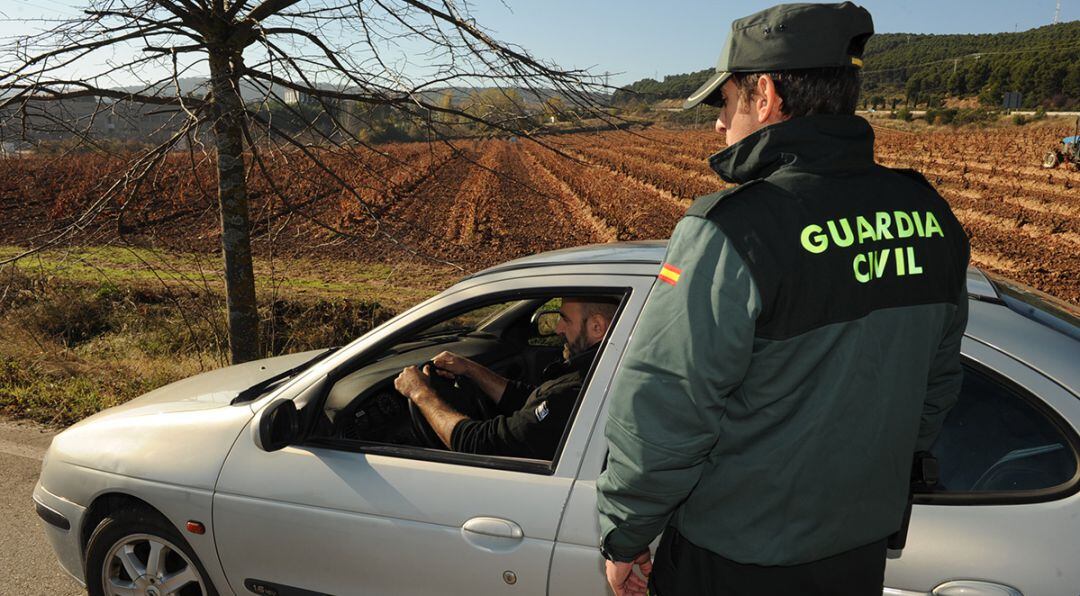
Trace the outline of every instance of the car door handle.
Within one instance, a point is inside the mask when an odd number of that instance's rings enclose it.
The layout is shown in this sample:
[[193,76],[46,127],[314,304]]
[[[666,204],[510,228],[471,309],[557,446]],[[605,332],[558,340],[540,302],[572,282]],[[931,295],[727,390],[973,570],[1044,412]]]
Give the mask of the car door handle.
[[1013,587],[997,583],[971,580],[961,580],[957,581],[950,581],[939,585],[930,593],[934,596],[1023,596],[1021,592]]
[[507,538],[516,540],[520,540],[524,537],[524,533],[519,525],[511,521],[500,518],[490,517],[475,517],[465,522],[462,527],[463,531],[468,533],[499,538]]

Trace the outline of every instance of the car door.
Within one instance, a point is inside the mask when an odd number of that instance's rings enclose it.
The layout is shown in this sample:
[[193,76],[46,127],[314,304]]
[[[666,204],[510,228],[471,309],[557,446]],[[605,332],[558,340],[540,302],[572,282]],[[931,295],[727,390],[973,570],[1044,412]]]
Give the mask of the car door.
[[969,339],[965,344],[965,379],[960,400],[950,413],[932,450],[940,463],[941,486],[930,495],[919,496],[913,511],[906,548],[887,562],[885,593],[891,596],[951,595],[980,596],[1047,596],[1078,593],[1080,570],[1075,563],[1080,557],[1080,497],[1076,494],[1078,483],[1076,422],[1080,420],[1080,404],[1076,397],[1038,371],[989,346]]
[[428,450],[401,448],[398,453],[355,452],[328,447],[296,445],[272,452],[258,450],[251,432],[241,434],[223,467],[214,498],[214,530],[222,565],[236,593],[409,595],[414,594],[492,594],[539,595],[548,593],[549,564],[557,527],[599,406],[600,394],[592,388],[606,386],[634,319],[643,304],[648,283],[636,278],[595,275],[557,276],[540,274],[484,284],[451,295],[412,315],[417,318],[438,309],[451,310],[464,301],[537,289],[618,289],[628,297],[589,378],[579,409],[584,415],[573,419],[556,462],[539,466],[536,461],[447,454],[429,457]]
[[[966,488],[914,506],[906,548],[887,562],[884,594],[892,596],[1015,596],[1076,594],[1080,581],[1076,535],[1080,535],[1080,497],[1077,492],[1076,435],[1067,420],[1080,421],[1080,401],[1058,384],[1003,353],[966,337],[963,346],[966,374],[961,400],[934,447],[942,466],[943,483]],[[599,531],[596,509],[596,480],[603,467],[607,449],[603,434],[604,406],[571,493],[553,554],[551,593],[571,593],[589,596],[609,594],[603,574],[604,563],[598,549]]]

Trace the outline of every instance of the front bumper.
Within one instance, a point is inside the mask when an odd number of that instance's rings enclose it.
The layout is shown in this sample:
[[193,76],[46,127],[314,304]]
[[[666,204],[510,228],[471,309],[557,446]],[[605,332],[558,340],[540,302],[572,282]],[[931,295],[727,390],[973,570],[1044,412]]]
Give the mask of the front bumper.
[[34,505],[42,522],[42,526],[47,538],[64,570],[81,584],[85,586],[85,581],[80,540],[80,530],[86,509],[51,493],[44,489],[39,482],[35,487],[33,494]]

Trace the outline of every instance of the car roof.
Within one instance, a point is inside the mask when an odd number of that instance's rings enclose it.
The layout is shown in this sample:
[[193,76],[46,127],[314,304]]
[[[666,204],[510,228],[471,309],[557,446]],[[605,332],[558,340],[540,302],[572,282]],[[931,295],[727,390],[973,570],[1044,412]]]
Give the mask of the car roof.
[[467,278],[476,277],[517,270],[556,265],[584,265],[611,264],[615,265],[650,264],[660,265],[666,251],[667,240],[649,240],[647,241],[629,241],[587,245],[549,251],[512,260],[481,271]]
[[[646,241],[631,241],[589,245],[555,250],[528,256],[506,262],[481,271],[465,279],[493,274],[532,268],[560,265],[592,265],[601,264],[624,265],[661,265],[666,252],[667,240],[648,240]],[[970,267],[968,271],[968,293],[972,298],[993,301],[999,298],[994,286],[984,274],[976,268]]]

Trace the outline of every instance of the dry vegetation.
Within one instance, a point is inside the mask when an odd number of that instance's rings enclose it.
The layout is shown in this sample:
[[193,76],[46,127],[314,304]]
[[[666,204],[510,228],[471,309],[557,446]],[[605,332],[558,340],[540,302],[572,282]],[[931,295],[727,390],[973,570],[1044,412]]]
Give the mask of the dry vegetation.
[[[437,291],[459,275],[518,256],[571,245],[665,237],[693,198],[724,187],[704,160],[721,145],[713,132],[649,130],[637,133],[609,132],[548,138],[558,151],[532,143],[496,140],[435,144],[392,144],[342,174],[347,184],[361,189],[362,201],[329,175],[279,153],[266,165],[280,193],[253,186],[252,195],[266,353],[290,352],[344,342],[399,309]],[[65,237],[60,246],[0,270],[0,332],[7,339],[0,348],[0,409],[44,420],[68,422],[166,381],[221,364],[224,351],[218,227],[213,173],[206,164],[192,164],[180,153],[126,201],[110,204],[97,220]],[[890,167],[912,167],[924,173],[951,204],[971,237],[974,264],[1030,285],[1076,305],[1080,303],[1080,171],[1040,169],[1041,154],[1070,131],[1071,123],[1045,123],[1037,128],[932,129],[916,133],[877,127],[877,159]],[[0,247],[0,260],[44,242],[77,218],[122,171],[121,157],[81,156],[6,157],[0,166]]]

